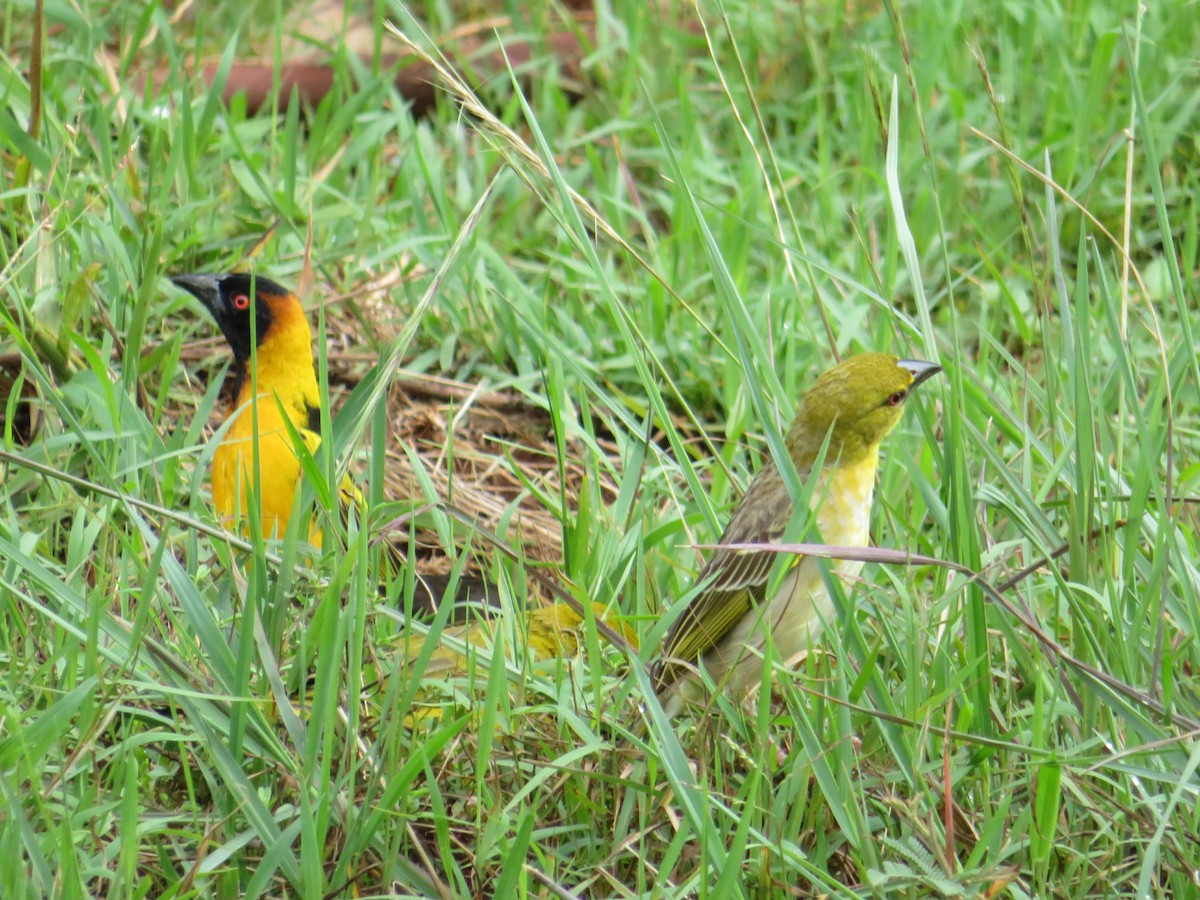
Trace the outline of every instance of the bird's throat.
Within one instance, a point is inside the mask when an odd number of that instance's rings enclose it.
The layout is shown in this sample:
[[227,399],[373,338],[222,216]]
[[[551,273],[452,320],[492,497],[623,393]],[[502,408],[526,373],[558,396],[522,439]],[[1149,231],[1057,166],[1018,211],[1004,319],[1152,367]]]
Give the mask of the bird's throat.
[[296,425],[300,427],[306,423],[309,408],[319,408],[320,398],[313,360],[310,329],[301,312],[299,323],[286,323],[289,327],[274,327],[258,347],[254,359],[245,360],[234,405],[235,410],[248,403],[256,391],[260,397],[279,397]]
[[815,491],[813,497],[822,542],[828,545],[854,547],[866,546],[869,536],[869,524],[873,490],[878,463],[878,448],[871,448],[862,460],[852,464],[843,464],[833,467],[825,484]]

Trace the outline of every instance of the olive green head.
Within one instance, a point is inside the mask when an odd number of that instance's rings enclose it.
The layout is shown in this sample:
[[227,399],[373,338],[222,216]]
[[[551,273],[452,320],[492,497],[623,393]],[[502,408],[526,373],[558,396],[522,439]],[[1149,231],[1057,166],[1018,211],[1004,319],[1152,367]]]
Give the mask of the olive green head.
[[855,463],[867,457],[898,423],[906,400],[917,386],[942,368],[936,364],[913,360],[903,360],[883,353],[863,353],[846,359],[822,374],[805,395],[787,438],[789,451],[798,468],[812,466],[828,433],[830,437],[825,463]]

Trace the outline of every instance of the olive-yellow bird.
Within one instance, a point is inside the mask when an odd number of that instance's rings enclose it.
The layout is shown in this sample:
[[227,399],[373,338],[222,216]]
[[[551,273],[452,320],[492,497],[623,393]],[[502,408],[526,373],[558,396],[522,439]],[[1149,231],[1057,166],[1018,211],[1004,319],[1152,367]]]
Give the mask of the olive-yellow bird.
[[[675,621],[663,641],[662,657],[655,669],[655,684],[666,713],[673,716],[704,697],[696,663],[702,664],[713,681],[738,698],[761,681],[764,649],[768,632],[778,657],[784,661],[807,649],[834,610],[817,558],[792,556],[777,592],[767,597],[769,577],[780,554],[771,551],[730,549],[730,545],[779,543],[796,509],[784,478],[772,459],[753,479],[698,580],[701,589]],[[805,395],[784,442],[802,485],[813,478],[810,504],[822,542],[829,546],[866,547],[880,444],[898,423],[906,400],[919,385],[942,368],[937,364],[866,352],[846,359],[821,375]],[[848,581],[856,577],[863,563],[844,559],[831,562],[833,573]]]

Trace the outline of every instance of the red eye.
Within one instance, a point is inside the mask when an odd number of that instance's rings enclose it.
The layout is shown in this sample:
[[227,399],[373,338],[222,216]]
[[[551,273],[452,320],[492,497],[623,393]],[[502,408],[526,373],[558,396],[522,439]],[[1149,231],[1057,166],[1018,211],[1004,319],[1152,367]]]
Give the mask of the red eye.
[[250,299],[248,295],[244,294],[238,294],[233,299],[232,304],[235,309],[240,311],[244,311],[248,309],[250,305]]
[[887,401],[890,406],[894,407],[900,405],[906,397],[907,393],[906,391],[897,391],[889,396]]

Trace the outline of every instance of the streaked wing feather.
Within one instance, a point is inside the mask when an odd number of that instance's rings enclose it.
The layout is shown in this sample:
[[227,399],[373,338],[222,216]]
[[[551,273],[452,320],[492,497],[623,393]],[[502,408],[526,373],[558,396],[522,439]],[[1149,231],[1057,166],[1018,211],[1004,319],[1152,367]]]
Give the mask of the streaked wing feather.
[[[741,619],[764,600],[768,579],[779,554],[768,551],[729,550],[720,545],[747,543],[771,544],[780,541],[792,514],[792,503],[778,503],[787,493],[776,468],[770,464],[752,482],[698,580],[708,585],[673,624],[664,639],[661,659],[656,672],[657,683],[664,685],[673,681],[681,664],[696,661],[719,644]],[[796,556],[788,565],[798,564],[800,558]]]
[[765,551],[724,551],[718,550],[700,577],[701,582],[709,580],[709,587],[695,598],[689,607],[673,625],[664,642],[664,656],[690,660],[698,658],[718,644],[734,626],[764,595],[769,577],[778,554]]

